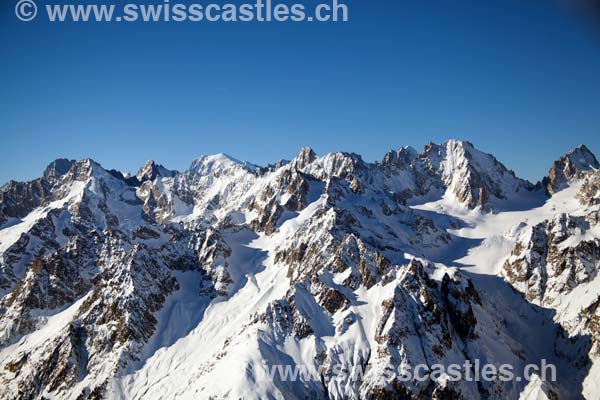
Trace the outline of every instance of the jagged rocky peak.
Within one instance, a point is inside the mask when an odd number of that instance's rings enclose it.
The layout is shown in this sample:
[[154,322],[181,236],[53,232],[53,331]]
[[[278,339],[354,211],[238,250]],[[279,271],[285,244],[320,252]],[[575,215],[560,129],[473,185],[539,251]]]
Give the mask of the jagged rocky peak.
[[292,162],[292,166],[294,169],[301,170],[305,169],[306,167],[317,159],[316,153],[309,147],[303,147],[300,151],[298,155],[296,156]]
[[358,175],[366,170],[367,166],[360,155],[355,153],[339,152],[333,152],[335,153],[330,153],[320,159],[321,168],[322,168],[327,177],[336,177],[344,179]]
[[143,182],[148,180],[152,181],[158,177],[170,177],[174,176],[176,172],[167,169],[163,166],[156,163],[152,160],[148,160],[142,168],[140,168],[136,175],[137,181]]
[[91,158],[88,158],[80,160],[74,162],[67,173],[64,175],[73,180],[84,181],[93,176],[103,172],[106,172],[102,166]]
[[44,179],[49,180],[49,181],[58,179],[67,173],[70,169],[72,165],[76,162],[75,160],[61,159],[56,159],[47,166],[45,170],[43,175]]
[[513,197],[522,195],[523,192],[533,190],[533,186],[530,182],[517,178],[513,171],[509,170],[493,156],[476,149],[471,142],[456,140],[449,140],[439,145],[431,142],[426,145],[423,151],[419,156],[418,161],[421,165],[416,169],[440,177],[447,191],[454,195],[458,201],[471,209],[480,208],[485,211],[493,210],[493,204],[498,201],[509,200]]
[[391,150],[387,152],[382,161],[382,165],[389,167],[394,166],[404,168],[408,168],[413,161],[417,158],[419,154],[413,147],[409,146],[405,146],[397,150]]
[[82,176],[86,176],[90,175],[83,171],[84,165],[88,165],[87,169],[91,169],[92,160],[74,161],[63,159],[57,159],[48,165],[44,172],[43,177],[26,182],[22,182],[10,181],[0,188],[0,224],[6,222],[8,218],[20,218],[24,217],[35,208],[44,205],[58,197],[62,197],[60,192],[54,184],[65,176],[72,176],[68,181],[79,180],[83,180]]
[[57,159],[47,166],[42,177],[26,182],[22,182],[10,181],[0,188],[0,225],[4,223],[10,218],[20,218],[24,217],[35,208],[45,204],[52,200],[55,195],[53,192],[53,185],[64,176],[69,174],[76,162],[64,159]]
[[427,155],[431,155],[436,154],[441,155],[442,150],[444,146],[435,143],[431,141],[429,141],[424,147],[423,152],[422,150],[421,156]]
[[572,164],[581,170],[584,171],[592,169],[598,169],[600,165],[594,154],[584,145],[580,145],[580,146],[570,151],[565,157],[569,159]]
[[359,154],[354,153],[340,152],[329,153],[319,158],[312,149],[308,147],[303,147],[297,157],[291,163],[292,168],[315,177],[322,180],[326,180],[333,177],[345,179],[355,176],[358,172],[366,169],[366,165]]
[[582,178],[585,172],[592,170],[598,169],[600,165],[594,154],[584,145],[582,145],[570,151],[559,159],[554,162],[547,176],[544,180],[544,185],[549,194],[553,194],[565,188],[570,180]]
[[508,170],[491,155],[483,152],[475,148],[473,144],[467,141],[451,139],[438,145],[430,141],[425,147],[419,158],[429,160],[432,167],[444,173],[445,176],[449,176],[459,170],[467,168],[481,172],[487,168],[491,168],[497,170],[502,173],[507,173],[514,176],[514,174]]

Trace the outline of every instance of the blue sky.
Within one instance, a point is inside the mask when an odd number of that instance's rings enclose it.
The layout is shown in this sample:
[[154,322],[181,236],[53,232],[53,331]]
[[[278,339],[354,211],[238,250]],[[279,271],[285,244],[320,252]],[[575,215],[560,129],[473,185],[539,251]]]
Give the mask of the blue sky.
[[559,5],[559,0],[408,0],[348,0],[351,22],[334,24],[288,23],[52,24],[39,19],[26,23],[16,20],[13,0],[3,2],[0,19],[0,184],[10,179],[25,180],[39,176],[47,163],[56,158],[93,158],[107,167],[133,172],[149,158],[175,169],[185,169],[197,155],[225,152],[237,158],[261,164],[295,156],[301,146],[310,145],[320,154],[338,150],[359,152],[368,161],[379,160],[388,149],[410,144],[420,149],[428,140],[464,139],[493,154],[521,176],[535,181],[543,176],[554,159],[582,142],[600,154],[600,34],[590,17]]

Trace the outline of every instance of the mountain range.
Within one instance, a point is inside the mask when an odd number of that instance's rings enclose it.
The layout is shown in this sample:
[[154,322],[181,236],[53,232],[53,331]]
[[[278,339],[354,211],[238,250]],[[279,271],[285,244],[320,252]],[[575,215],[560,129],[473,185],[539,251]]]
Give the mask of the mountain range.
[[[183,173],[149,161],[134,175],[105,168],[93,160],[56,159],[39,178],[28,182],[11,181],[0,188],[0,398],[13,399],[227,399],[598,399],[600,381],[600,164],[588,148],[582,145],[552,163],[547,176],[535,184],[520,178],[495,158],[464,141],[449,140],[441,144],[430,143],[420,152],[408,146],[387,152],[380,162],[367,163],[357,154],[340,152],[319,156],[307,146],[294,159],[260,167],[222,154],[198,157]],[[515,365],[516,370],[545,359],[557,366],[556,381],[452,381],[439,377],[422,381],[382,380],[386,367],[462,363],[476,359],[486,363]],[[261,371],[271,365],[306,365],[319,372],[318,379],[260,379]],[[338,367],[351,372],[368,367],[359,380],[335,373]]]

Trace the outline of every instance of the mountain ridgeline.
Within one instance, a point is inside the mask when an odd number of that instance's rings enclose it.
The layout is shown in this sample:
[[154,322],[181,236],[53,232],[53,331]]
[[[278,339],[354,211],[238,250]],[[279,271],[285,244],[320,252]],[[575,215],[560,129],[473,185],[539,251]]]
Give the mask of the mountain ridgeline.
[[[440,144],[428,143],[421,153],[408,146],[386,153],[381,162],[369,163],[356,154],[338,152],[320,156],[306,147],[292,160],[261,167],[222,154],[198,157],[183,173],[149,161],[134,175],[106,169],[92,160],[55,160],[39,178],[28,182],[7,182],[0,190],[0,399],[272,398],[277,399],[595,399],[600,388],[600,164],[585,145],[570,151],[552,164],[547,177],[535,184],[518,177],[494,157],[478,150],[469,142],[450,140]],[[518,369],[545,359],[557,366],[557,381],[454,381],[435,376],[422,381],[381,378],[387,367],[446,364],[476,360],[495,364],[508,363]],[[317,379],[261,379],[261,371],[272,365],[309,366],[319,373]],[[344,371],[366,370],[357,380],[337,373],[341,365]]]

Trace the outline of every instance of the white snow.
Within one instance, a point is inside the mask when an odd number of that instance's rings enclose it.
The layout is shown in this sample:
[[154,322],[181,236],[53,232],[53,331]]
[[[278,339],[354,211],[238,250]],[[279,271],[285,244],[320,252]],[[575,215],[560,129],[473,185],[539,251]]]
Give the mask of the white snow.
[[551,400],[546,393],[544,389],[544,382],[537,375],[533,375],[532,378],[524,390],[520,395],[519,400]]
[[[457,254],[467,252],[466,256],[453,260],[458,263],[470,267],[469,271],[491,275],[498,275],[504,259],[510,254],[519,236],[527,229],[543,221],[561,213],[568,213],[574,215],[583,215],[587,211],[577,200],[576,195],[580,189],[582,183],[576,182],[567,188],[555,194],[540,206],[519,211],[508,211],[496,213],[484,213],[479,210],[469,210],[460,204],[447,193],[442,199],[432,202],[412,206],[413,209],[434,212],[442,218],[449,215],[461,221],[464,227],[456,229],[449,229],[448,232],[460,238],[481,240],[479,246],[456,249]],[[467,247],[473,242],[465,241]],[[596,232],[589,232],[590,236]]]

